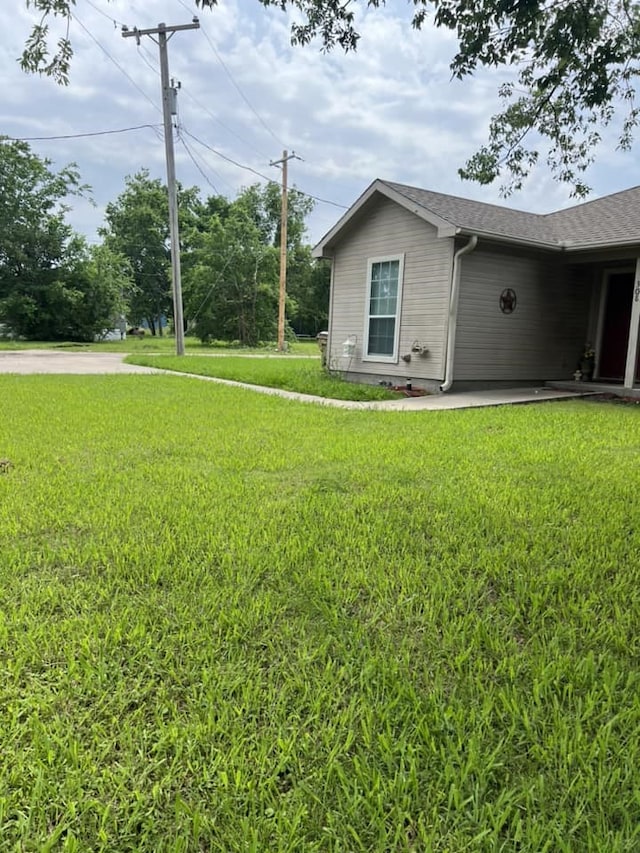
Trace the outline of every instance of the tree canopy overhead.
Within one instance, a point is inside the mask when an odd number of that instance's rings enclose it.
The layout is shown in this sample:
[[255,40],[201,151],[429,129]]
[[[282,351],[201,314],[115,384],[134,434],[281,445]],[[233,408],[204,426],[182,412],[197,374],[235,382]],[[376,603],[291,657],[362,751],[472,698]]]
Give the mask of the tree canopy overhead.
[[[459,171],[462,177],[487,184],[504,174],[503,193],[508,194],[519,187],[541,156],[536,143],[541,140],[546,150],[546,160],[555,178],[572,186],[572,195],[583,196],[589,191],[582,175],[594,158],[602,130],[616,120],[618,143],[622,149],[630,149],[640,113],[634,102],[636,81],[640,68],[640,0],[431,0],[414,0],[408,7],[413,27],[420,30],[427,23],[456,32],[458,48],[449,65],[454,76],[463,79],[483,67],[514,67],[516,77],[499,88],[504,107],[490,122],[488,140]],[[297,9],[303,20],[292,24],[292,43],[304,45],[318,39],[324,51],[339,47],[349,52],[359,47],[358,18],[365,10],[385,5],[382,0],[261,0],[262,5]],[[72,49],[67,35],[56,43],[53,53],[48,46],[47,16],[70,16],[75,0],[24,0],[43,15],[30,34],[21,60],[24,70],[49,74],[60,82],[67,83]],[[195,0],[200,7],[214,7],[218,0]]]

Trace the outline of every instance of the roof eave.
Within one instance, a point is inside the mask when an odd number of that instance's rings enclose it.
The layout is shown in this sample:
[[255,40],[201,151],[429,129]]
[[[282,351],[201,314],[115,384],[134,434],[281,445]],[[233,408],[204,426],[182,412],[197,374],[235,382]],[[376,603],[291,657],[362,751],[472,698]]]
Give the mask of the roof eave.
[[640,247],[640,235],[637,240],[629,240],[629,239],[614,241],[592,241],[581,243],[563,243],[563,249],[569,253],[577,252],[627,248],[631,249]]
[[456,234],[460,236],[469,236],[476,235],[480,238],[496,242],[522,246],[549,251],[561,252],[564,247],[561,243],[536,240],[511,236],[493,232],[485,231],[475,228],[465,228],[456,229]]

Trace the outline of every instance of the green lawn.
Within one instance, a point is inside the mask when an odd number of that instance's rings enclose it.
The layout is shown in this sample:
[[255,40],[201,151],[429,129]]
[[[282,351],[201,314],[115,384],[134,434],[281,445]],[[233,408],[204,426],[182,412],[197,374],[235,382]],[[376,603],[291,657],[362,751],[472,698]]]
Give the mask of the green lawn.
[[364,401],[399,399],[399,395],[381,387],[344,381],[327,373],[321,366],[319,354],[314,360],[308,357],[297,358],[293,355],[285,358],[278,356],[262,358],[254,358],[226,356],[219,358],[188,355],[180,358],[173,356],[133,355],[126,358],[129,363],[206,376],[238,381],[333,399]]
[[[175,354],[175,338],[166,335],[162,337],[147,335],[141,339],[131,336],[124,341],[100,342],[93,343],[16,341],[0,339],[0,350],[55,349],[102,352],[144,353],[158,353]],[[211,344],[203,344],[197,338],[186,337],[185,348],[187,352],[202,354],[238,353],[249,354],[253,353],[278,355],[275,343],[253,348],[234,346],[226,342],[215,342]],[[318,356],[319,350],[315,341],[291,342],[287,354]]]
[[638,851],[640,847],[640,418],[635,408],[584,402],[426,413],[389,413],[316,407],[172,376],[1,376],[0,456],[12,461],[0,475],[0,849],[11,851],[434,851]]

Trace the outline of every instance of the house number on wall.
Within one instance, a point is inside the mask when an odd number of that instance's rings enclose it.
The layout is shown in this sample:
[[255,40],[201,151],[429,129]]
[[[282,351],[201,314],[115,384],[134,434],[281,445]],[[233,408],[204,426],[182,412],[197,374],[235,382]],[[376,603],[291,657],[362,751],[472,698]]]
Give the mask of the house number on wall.
[[512,288],[507,288],[501,292],[499,301],[500,309],[504,314],[511,314],[515,309],[517,302],[516,292]]

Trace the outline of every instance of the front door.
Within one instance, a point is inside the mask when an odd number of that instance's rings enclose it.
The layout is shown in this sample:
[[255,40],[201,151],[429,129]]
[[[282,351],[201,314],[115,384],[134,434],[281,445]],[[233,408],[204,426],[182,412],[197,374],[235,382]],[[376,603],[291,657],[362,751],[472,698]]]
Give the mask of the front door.
[[[635,276],[632,272],[610,273],[607,284],[600,350],[598,378],[604,381],[624,381],[630,325]],[[638,373],[638,365],[636,365],[636,376]]]

